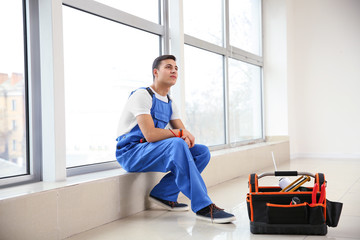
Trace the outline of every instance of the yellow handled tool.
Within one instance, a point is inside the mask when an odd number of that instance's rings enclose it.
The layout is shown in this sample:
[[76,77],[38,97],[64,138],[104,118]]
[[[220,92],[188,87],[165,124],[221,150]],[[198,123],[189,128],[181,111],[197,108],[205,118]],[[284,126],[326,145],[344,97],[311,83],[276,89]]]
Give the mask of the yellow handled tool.
[[300,177],[283,189],[282,188],[281,192],[292,192],[296,190],[302,185],[306,182],[310,181],[310,177],[308,176],[302,176]]

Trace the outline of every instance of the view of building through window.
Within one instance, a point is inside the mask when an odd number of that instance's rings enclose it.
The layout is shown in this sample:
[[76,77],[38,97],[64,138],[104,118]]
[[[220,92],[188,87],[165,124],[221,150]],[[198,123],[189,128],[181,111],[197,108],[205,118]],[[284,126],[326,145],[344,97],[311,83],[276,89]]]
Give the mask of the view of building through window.
[[0,18],[0,30],[1,34],[0,41],[0,178],[25,174],[28,172],[27,166],[26,151],[27,146],[26,135],[25,92],[24,63],[24,47],[23,22],[22,1],[0,1],[0,7],[1,11]]

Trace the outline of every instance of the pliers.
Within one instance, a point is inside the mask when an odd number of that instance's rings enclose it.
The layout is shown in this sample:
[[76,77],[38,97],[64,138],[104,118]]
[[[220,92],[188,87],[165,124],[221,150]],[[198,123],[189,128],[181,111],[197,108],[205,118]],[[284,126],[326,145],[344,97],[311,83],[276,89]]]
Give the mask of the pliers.
[[316,199],[317,199],[317,194],[318,186],[320,186],[316,183],[315,183],[313,188],[312,195],[312,203],[311,205],[319,204],[323,204],[325,200],[326,196],[326,192],[325,187],[326,189],[326,185],[324,182],[321,186],[320,197],[318,203]]

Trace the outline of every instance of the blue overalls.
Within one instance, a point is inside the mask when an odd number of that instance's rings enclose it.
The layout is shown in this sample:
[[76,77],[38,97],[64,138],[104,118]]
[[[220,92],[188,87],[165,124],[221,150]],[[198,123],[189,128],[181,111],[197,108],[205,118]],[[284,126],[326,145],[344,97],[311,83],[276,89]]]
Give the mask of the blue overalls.
[[[194,213],[212,203],[207,193],[207,189],[203,180],[200,174],[204,169],[210,160],[210,153],[208,148],[204,145],[196,144],[193,148],[189,148],[186,142],[182,138],[174,137],[151,143],[140,143],[140,139],[145,138],[137,124],[130,132],[117,138],[117,145],[116,156],[117,160],[124,169],[129,172],[168,172],[152,190],[150,194],[155,197],[169,201],[177,201],[178,195],[180,191],[191,200],[191,208]],[[171,100],[168,96],[169,102],[167,103],[157,99],[151,89],[146,88],[152,97],[152,103],[151,114],[156,128],[165,128],[169,122],[172,114]]]

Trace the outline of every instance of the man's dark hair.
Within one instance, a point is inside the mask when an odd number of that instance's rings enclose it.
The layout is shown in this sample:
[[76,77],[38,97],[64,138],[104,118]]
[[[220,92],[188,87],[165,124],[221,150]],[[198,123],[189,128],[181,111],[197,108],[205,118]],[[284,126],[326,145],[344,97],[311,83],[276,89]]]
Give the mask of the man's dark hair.
[[162,55],[158,57],[154,60],[152,67],[153,80],[154,78],[155,80],[155,77],[153,71],[155,68],[158,69],[159,69],[159,64],[160,66],[161,61],[168,59],[172,59],[172,60],[176,61],[176,57],[172,55]]

